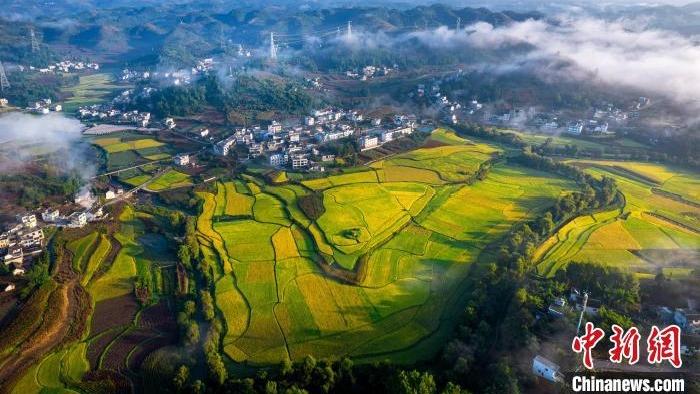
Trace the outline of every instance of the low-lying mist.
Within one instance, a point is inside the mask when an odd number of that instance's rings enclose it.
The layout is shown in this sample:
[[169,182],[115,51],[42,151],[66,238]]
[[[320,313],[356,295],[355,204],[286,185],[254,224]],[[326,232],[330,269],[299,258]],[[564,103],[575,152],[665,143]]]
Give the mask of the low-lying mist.
[[87,145],[81,141],[81,133],[84,127],[79,120],[68,118],[60,113],[52,113],[45,115],[33,115],[16,112],[12,112],[0,116],[0,174],[19,170],[37,160],[41,157],[46,159],[58,172],[76,172],[85,180],[95,174],[95,164],[89,162],[87,154]]

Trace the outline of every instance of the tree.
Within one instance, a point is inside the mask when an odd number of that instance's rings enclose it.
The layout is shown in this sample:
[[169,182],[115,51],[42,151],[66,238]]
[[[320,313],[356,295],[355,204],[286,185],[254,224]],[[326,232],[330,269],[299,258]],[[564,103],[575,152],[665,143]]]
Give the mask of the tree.
[[538,222],[538,227],[540,231],[540,235],[545,236],[551,233],[555,226],[553,219],[552,213],[547,210],[543,216]]
[[189,370],[187,366],[181,365],[178,369],[173,379],[173,385],[177,391],[181,391],[185,386],[189,378]]
[[443,390],[442,389],[441,394],[468,394],[470,393],[466,390],[462,389],[460,386],[455,384],[451,382],[448,382],[445,386]]
[[434,394],[437,390],[434,378],[430,373],[424,372],[420,372],[416,370],[409,371],[411,372],[403,371],[399,372],[399,392],[407,394]]
[[202,311],[203,316],[205,320],[210,321],[214,318],[215,312],[212,298],[210,293],[205,290],[200,290],[200,299]]
[[202,381],[198,379],[199,380],[195,380],[191,386],[191,393],[194,394],[204,394],[206,390],[206,387]]
[[196,306],[195,302],[191,300],[188,300],[184,302],[183,307],[183,312],[188,316],[186,317],[191,317],[196,311]]
[[178,253],[177,254],[180,261],[187,269],[191,269],[191,260],[192,256],[190,248],[186,245],[180,245],[178,249]]
[[199,327],[197,323],[193,321],[190,321],[187,326],[186,331],[186,340],[187,344],[191,345],[195,344],[199,341],[200,335],[199,331]]
[[267,381],[265,385],[265,389],[264,390],[265,394],[277,394],[278,390],[277,389],[277,382],[273,381]]
[[518,381],[509,363],[506,359],[501,359],[501,360],[489,368],[490,375],[489,380],[491,383],[484,392],[490,394],[498,394],[503,393],[518,394],[520,393],[520,389],[518,385]]
[[223,384],[228,376],[226,368],[220,355],[216,352],[211,352],[207,354],[207,364],[208,366],[210,379],[215,383],[219,385]]

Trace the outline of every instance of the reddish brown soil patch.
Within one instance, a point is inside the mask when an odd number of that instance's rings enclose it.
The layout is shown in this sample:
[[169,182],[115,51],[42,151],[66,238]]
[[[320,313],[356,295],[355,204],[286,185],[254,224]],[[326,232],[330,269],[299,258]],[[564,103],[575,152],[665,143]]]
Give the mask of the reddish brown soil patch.
[[103,359],[102,368],[117,371],[122,371],[126,366],[127,357],[132,350],[141,343],[149,339],[153,338],[157,335],[154,331],[145,329],[134,329],[125,333],[116,340],[108,349]]
[[443,142],[432,139],[428,139],[423,145],[422,147],[425,148],[434,148],[444,146],[445,146],[449,145]]
[[121,326],[127,326],[131,324],[138,310],[138,306],[136,301],[132,295],[128,294],[123,296],[101,301],[96,304],[93,315],[90,335],[91,337],[110,329]]
[[121,328],[118,328],[103,334],[89,343],[86,353],[86,356],[89,362],[92,370],[98,367],[100,357],[103,352],[112,341],[112,340],[122,333]]
[[140,344],[137,348],[131,355],[127,361],[128,369],[134,373],[138,373],[143,362],[149,354],[161,348],[175,343],[175,339],[166,337],[157,337],[147,342]]
[[162,300],[160,302],[146,309],[141,314],[137,326],[139,327],[152,329],[162,333],[176,333],[177,327],[173,312],[166,301]]

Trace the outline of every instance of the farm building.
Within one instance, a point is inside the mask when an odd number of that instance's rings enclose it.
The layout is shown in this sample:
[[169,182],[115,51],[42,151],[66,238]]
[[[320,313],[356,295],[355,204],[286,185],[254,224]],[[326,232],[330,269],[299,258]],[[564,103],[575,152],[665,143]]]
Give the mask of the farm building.
[[532,368],[533,374],[548,380],[552,382],[558,382],[561,378],[559,371],[559,366],[555,363],[541,356],[537,355],[533,360]]
[[360,139],[360,145],[362,150],[372,149],[378,146],[378,144],[379,140],[377,136],[365,136]]
[[236,137],[237,136],[233,135],[217,143],[214,147],[214,153],[223,156],[227,156],[232,146],[236,145]]
[[87,223],[87,214],[84,212],[75,212],[68,216],[68,217],[70,224],[71,227],[82,227],[86,225]]
[[42,220],[45,222],[54,222],[59,219],[60,214],[58,210],[56,209],[48,209],[42,213]]
[[175,164],[181,166],[186,166],[190,164],[190,156],[185,154],[175,155],[174,160]]
[[26,228],[32,228],[36,227],[37,223],[37,220],[35,215],[34,214],[31,214],[22,216],[21,217],[20,219],[22,223]]

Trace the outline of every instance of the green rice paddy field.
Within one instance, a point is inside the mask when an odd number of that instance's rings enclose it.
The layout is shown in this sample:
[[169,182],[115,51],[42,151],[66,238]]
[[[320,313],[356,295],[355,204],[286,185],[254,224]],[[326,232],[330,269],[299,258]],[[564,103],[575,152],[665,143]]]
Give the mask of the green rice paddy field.
[[148,136],[134,133],[123,132],[121,133],[114,133],[107,136],[102,136],[92,139],[92,143],[97,146],[105,152],[107,159],[107,170],[113,170],[118,169],[138,164],[142,164],[151,161],[167,159],[171,157],[172,151],[167,145]]
[[641,277],[651,277],[661,269],[672,275],[681,275],[689,273],[688,258],[700,249],[700,178],[689,171],[660,164],[614,161],[577,160],[570,163],[580,166],[595,176],[608,176],[615,179],[626,200],[625,209],[578,218],[565,226],[538,249],[536,257],[539,262],[538,271],[544,275],[551,275],[571,261],[589,261],[618,266],[627,269]]
[[114,77],[108,73],[96,73],[98,74],[85,75],[79,76],[79,83],[75,86],[64,89],[64,93],[70,94],[70,97],[63,102],[64,111],[72,113],[76,111],[81,106],[96,104],[102,103],[112,95],[119,89],[124,89],[126,86],[119,86],[114,84]]
[[[226,321],[224,352],[234,360],[260,364],[275,363],[287,358],[299,359],[310,353],[316,357],[349,355],[360,361],[389,359],[404,363],[431,357],[449,332],[463,304],[464,282],[476,264],[492,261],[489,245],[504,235],[515,222],[533,217],[552,204],[558,196],[577,187],[573,183],[547,174],[508,164],[496,164],[488,178],[469,187],[463,180],[499,148],[489,145],[472,143],[440,130],[434,137],[449,145],[420,149],[377,162],[361,171],[307,181],[300,185],[269,186],[252,178],[219,184],[215,193],[198,192],[203,203],[197,226],[202,251],[217,269],[216,302]],[[297,198],[313,191],[322,193],[325,212],[316,220],[309,219],[297,206]],[[322,267],[329,264],[334,272],[358,273],[355,284],[323,271]]]

